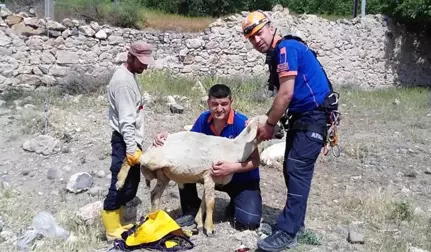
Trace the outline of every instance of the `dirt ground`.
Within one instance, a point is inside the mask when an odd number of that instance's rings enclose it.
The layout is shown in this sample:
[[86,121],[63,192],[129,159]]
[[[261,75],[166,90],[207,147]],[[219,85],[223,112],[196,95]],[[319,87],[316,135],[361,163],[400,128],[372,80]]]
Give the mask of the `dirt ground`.
[[[430,162],[431,120],[429,104],[423,102],[429,94],[414,93],[383,95],[375,94],[370,96],[359,92],[343,91],[341,106],[343,118],[340,128],[341,157],[321,156],[316,166],[307,210],[306,227],[311,233],[294,251],[413,251],[415,247],[431,251],[431,175]],[[97,222],[89,226],[76,224],[76,211],[87,204],[104,199],[110,180],[110,130],[107,117],[107,101],[102,97],[82,97],[56,98],[52,100],[49,109],[49,134],[60,140],[61,151],[46,156],[26,151],[22,147],[24,142],[31,139],[44,130],[43,101],[40,96],[4,98],[0,108],[0,172],[1,176],[0,213],[3,226],[0,238],[0,251],[16,251],[16,238],[22,235],[32,223],[32,218],[40,211],[48,211],[55,217],[57,224],[71,232],[74,238],[66,241],[43,238],[37,241],[33,251],[108,251],[112,245],[103,240],[103,230],[101,224]],[[202,233],[192,237],[195,247],[192,251],[234,251],[243,243],[254,251],[261,233],[252,231],[238,232],[222,221],[223,211],[228,202],[228,195],[217,191],[215,221],[216,236],[207,239]],[[263,201],[263,222],[273,224],[286,201],[286,190],[281,168],[261,166],[261,186]],[[154,135],[162,130],[173,132],[182,130],[185,125],[192,124],[200,110],[187,110],[182,114],[172,114],[166,106],[165,112],[154,112],[151,107],[146,107],[146,135],[145,144],[149,144]],[[69,177],[78,172],[93,173],[94,185],[101,190],[91,193],[87,191],[76,194],[65,190]],[[179,199],[177,186],[172,183],[162,197],[162,206],[175,216],[179,211]],[[143,201],[138,208],[138,216],[146,215],[149,209],[149,191],[142,182],[137,196]],[[348,241],[349,231],[363,237],[364,243],[353,244]],[[58,174],[52,179],[52,173]]]

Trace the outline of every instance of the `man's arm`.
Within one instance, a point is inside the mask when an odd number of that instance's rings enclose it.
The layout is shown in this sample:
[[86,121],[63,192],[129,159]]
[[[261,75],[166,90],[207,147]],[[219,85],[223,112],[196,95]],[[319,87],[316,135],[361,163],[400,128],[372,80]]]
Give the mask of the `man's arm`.
[[123,137],[123,139],[126,144],[126,153],[131,155],[135,153],[137,149],[137,145],[135,137],[135,126],[134,126],[137,114],[136,111],[136,105],[134,99],[135,94],[131,88],[125,87],[120,87],[115,90],[115,105],[117,108],[119,115],[119,129],[120,133]]
[[294,89],[295,79],[298,73],[298,49],[294,47],[288,47],[283,41],[279,50],[277,50],[277,72],[279,76],[279,80],[280,86],[277,94],[271,107],[268,112],[268,122],[273,125],[274,125],[278,122],[289,106],[292,99]]
[[259,166],[260,162],[260,155],[258,149],[256,148],[252,153],[249,158],[245,161],[244,162],[232,163],[232,169],[233,173],[237,173],[246,172],[255,168]]
[[281,77],[280,80],[280,89],[276,96],[272,105],[272,106],[268,112],[268,122],[273,125],[275,125],[279,120],[285,112],[289,105],[292,99],[295,81],[295,76],[287,76],[285,77]]
[[266,114],[268,117],[271,112],[272,110],[272,107],[271,107]]

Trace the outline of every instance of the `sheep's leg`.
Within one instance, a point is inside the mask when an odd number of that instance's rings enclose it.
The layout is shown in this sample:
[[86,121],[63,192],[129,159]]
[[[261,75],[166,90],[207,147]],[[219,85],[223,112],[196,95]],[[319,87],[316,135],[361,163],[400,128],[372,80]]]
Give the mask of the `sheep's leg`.
[[213,236],[214,234],[213,213],[215,205],[215,184],[212,178],[210,173],[208,173],[204,175],[204,188],[205,194],[203,200],[205,200],[206,208],[206,212],[205,225],[204,227],[206,231],[206,235],[209,236]]
[[169,182],[169,178],[165,175],[162,169],[158,169],[156,172],[157,179],[157,183],[153,190],[151,192],[151,212],[158,210],[160,210],[160,199]]
[[124,185],[126,179],[128,175],[128,173],[131,167],[127,162],[127,159],[124,159],[123,163],[118,174],[117,175],[117,180],[116,187],[117,191],[121,189]]
[[150,188],[151,184],[151,180],[155,179],[156,177],[157,176],[155,171],[152,171],[147,167],[143,165],[141,165],[140,168],[141,168],[141,172],[144,176],[147,188]]
[[195,222],[197,223],[197,227],[199,231],[202,231],[203,229],[203,213],[205,210],[205,190],[204,188],[203,193],[201,203],[198,211],[195,218]]

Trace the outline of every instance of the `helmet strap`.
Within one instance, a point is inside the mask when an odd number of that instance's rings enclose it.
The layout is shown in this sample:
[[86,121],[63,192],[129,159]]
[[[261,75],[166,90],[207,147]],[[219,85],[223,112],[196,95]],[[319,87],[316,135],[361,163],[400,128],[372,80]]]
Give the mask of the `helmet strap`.
[[277,28],[276,28],[273,35],[270,45],[270,47],[267,51],[266,56],[265,64],[270,64],[273,56],[274,56],[274,54],[275,48],[272,47],[273,43],[277,30]]

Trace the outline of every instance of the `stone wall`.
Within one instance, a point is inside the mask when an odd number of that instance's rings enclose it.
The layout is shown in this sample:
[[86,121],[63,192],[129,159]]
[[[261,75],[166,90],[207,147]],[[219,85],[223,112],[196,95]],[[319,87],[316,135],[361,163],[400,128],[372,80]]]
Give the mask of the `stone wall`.
[[[74,71],[83,71],[95,75],[111,69],[125,60],[127,46],[131,41],[144,40],[154,45],[155,69],[167,68],[177,73],[194,75],[247,76],[267,76],[267,68],[264,64],[264,56],[255,51],[240,33],[241,21],[246,12],[215,21],[203,33],[179,33],[148,30],[142,31],[112,27],[95,23],[86,24],[76,20],[65,19],[62,23],[36,18],[24,13],[14,14],[6,9],[1,9],[0,28],[0,92],[10,87],[33,88],[46,85],[50,86],[55,85],[63,78]],[[292,16],[286,8],[276,6],[272,12],[267,12],[278,29],[279,34],[295,33],[301,36],[318,52],[319,58],[327,73],[335,85],[344,84],[358,85],[364,88],[384,87],[396,84],[413,85],[431,85],[431,46],[409,34],[404,34],[403,30],[381,15],[369,16],[352,20],[329,21],[313,15]]]

